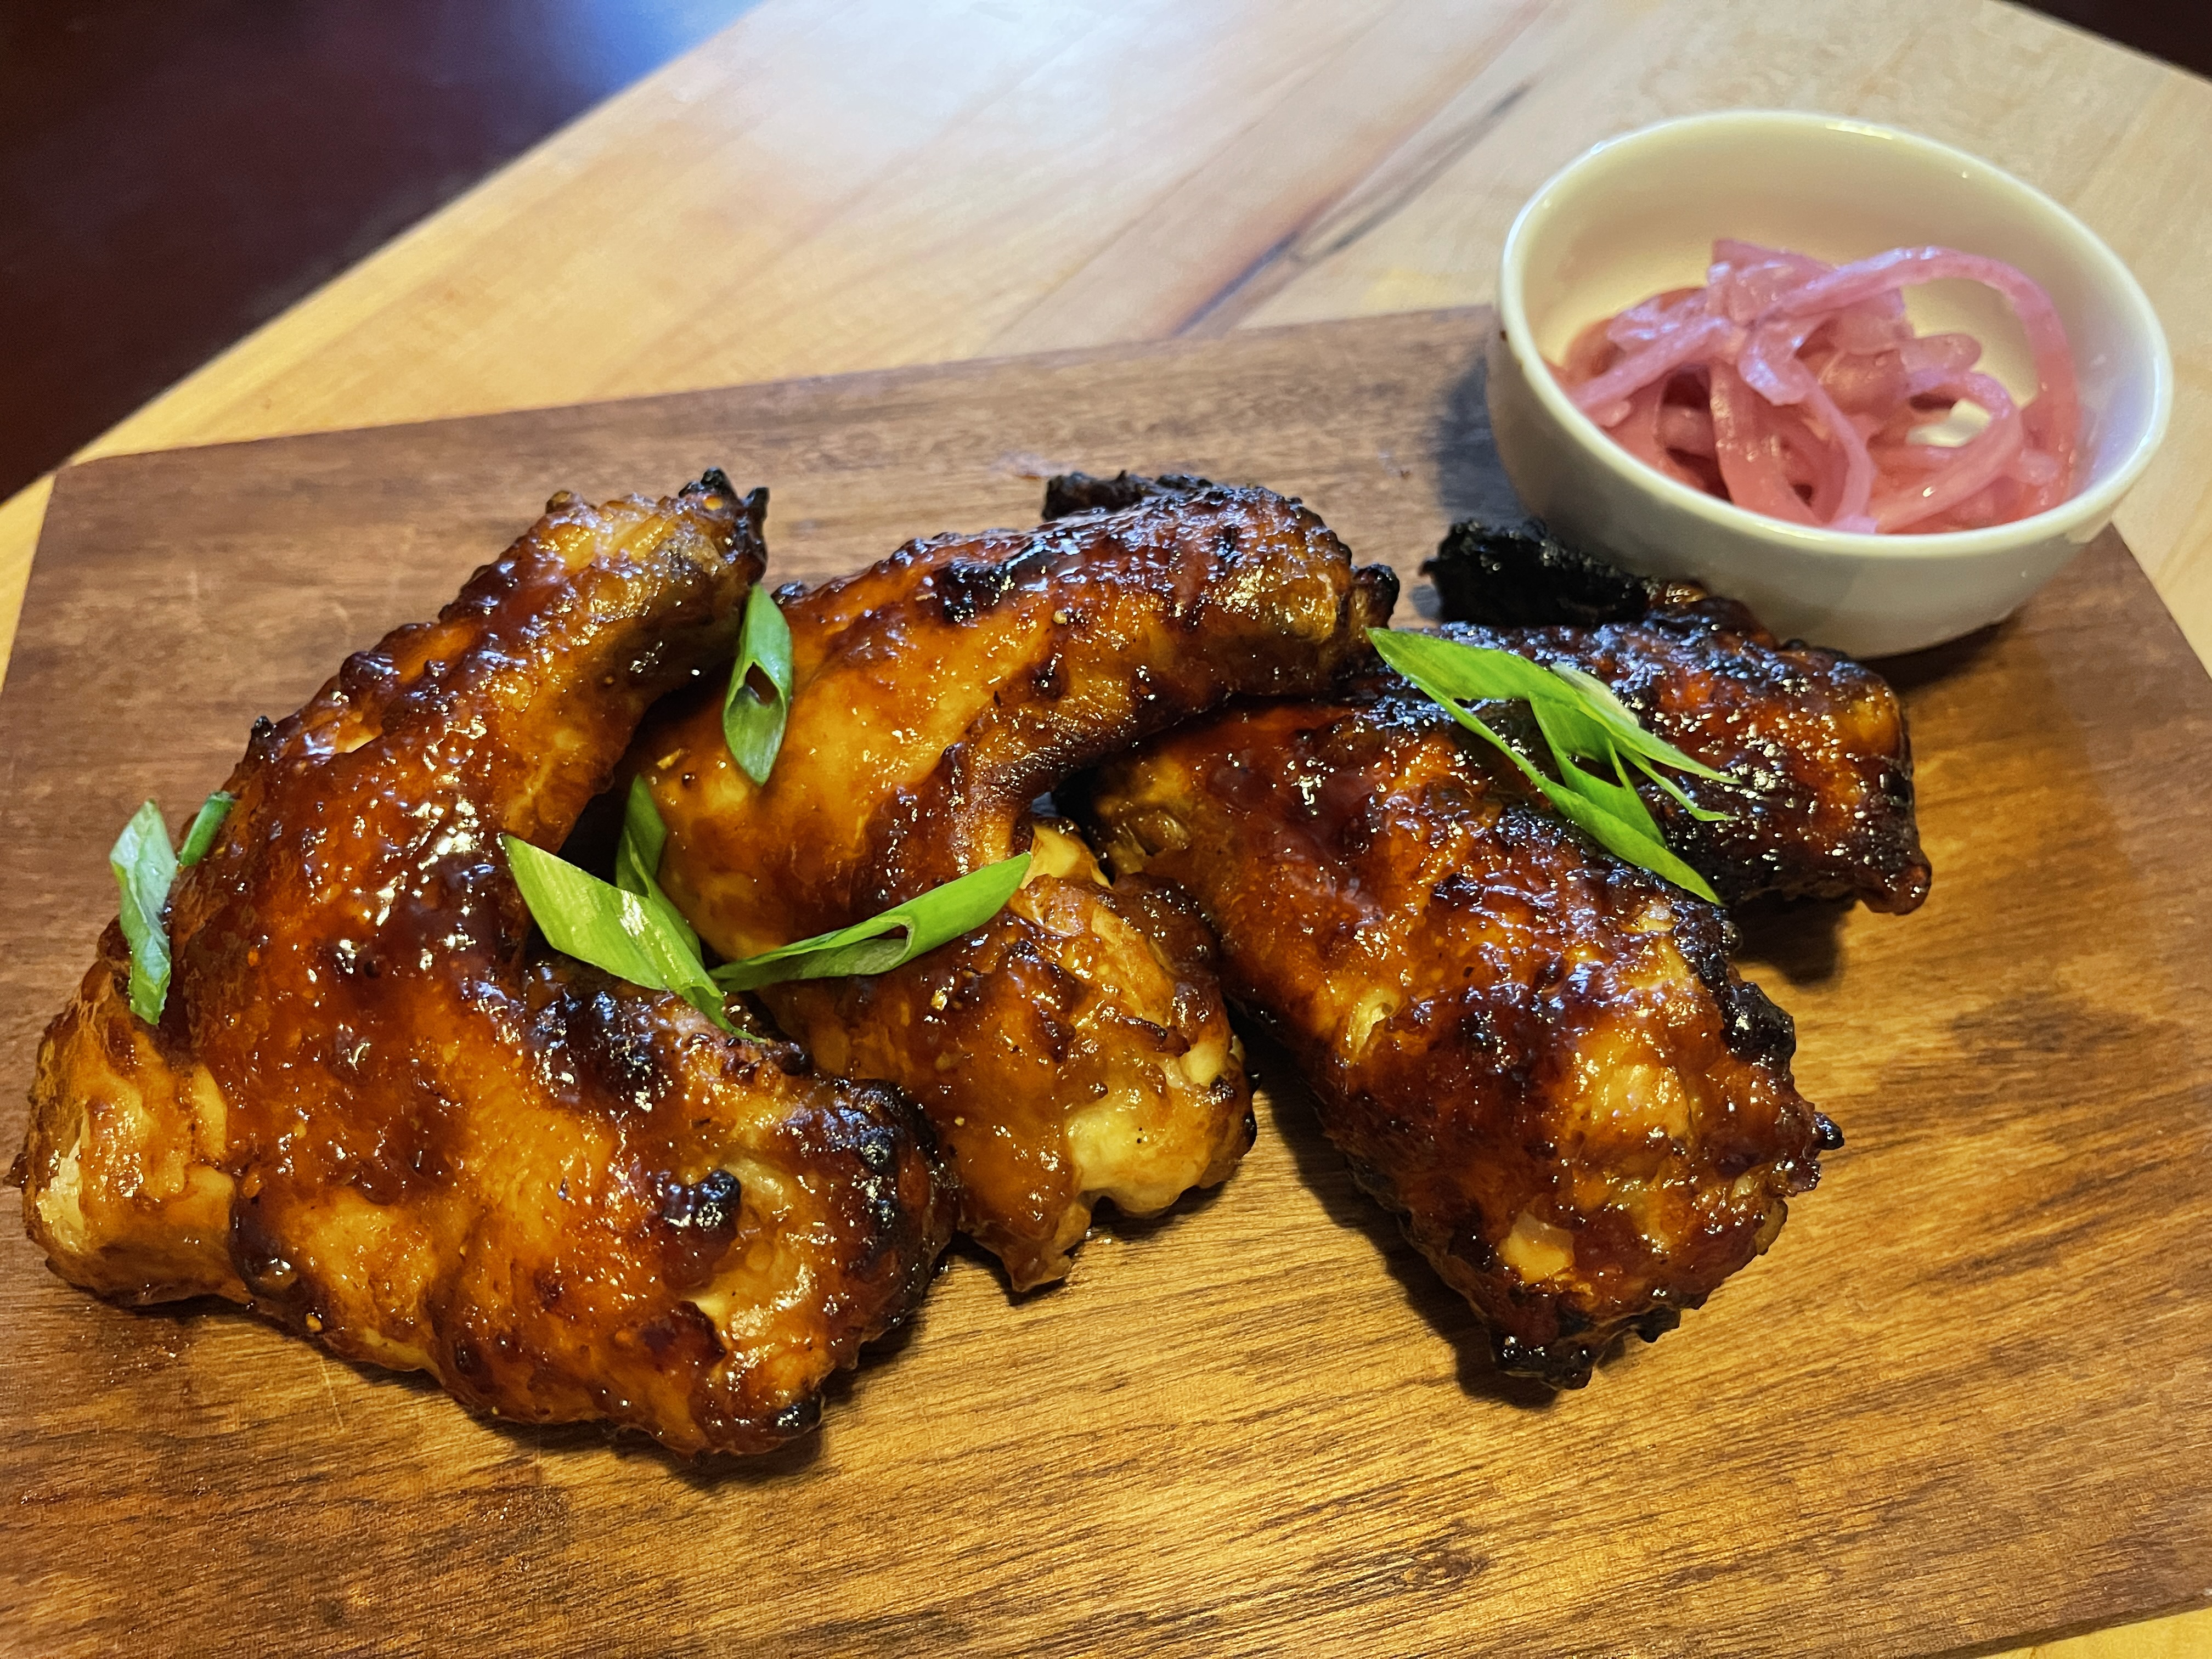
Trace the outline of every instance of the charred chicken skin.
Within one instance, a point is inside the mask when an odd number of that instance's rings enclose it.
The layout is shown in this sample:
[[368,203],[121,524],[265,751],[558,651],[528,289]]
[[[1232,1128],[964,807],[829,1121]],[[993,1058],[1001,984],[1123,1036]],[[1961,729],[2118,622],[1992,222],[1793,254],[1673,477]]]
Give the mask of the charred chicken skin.
[[241,1302],[353,1359],[429,1372],[474,1408],[533,1422],[607,1418],[684,1450],[767,1449],[812,1426],[823,1381],[914,1304],[949,1233],[952,1210],[927,1127],[893,1089],[811,1075],[791,1048],[729,1037],[683,1001],[531,948],[531,921],[507,866],[501,831],[551,850],[616,766],[648,704],[730,650],[743,598],[762,568],[758,495],[743,501],[716,473],[674,499],[586,506],[567,495],[432,623],[402,629],[355,658],[297,715],[259,726],[227,787],[238,799],[207,859],[179,873],[169,908],[174,975],[158,1029],[131,1013],[118,927],[43,1042],[21,1178],[29,1230],[64,1279],[126,1303],[211,1294]]
[[1534,524],[1501,532],[1472,522],[1455,526],[1425,571],[1435,580],[1446,617],[1445,636],[1584,670],[1607,684],[1647,727],[1732,780],[1680,780],[1698,806],[1729,815],[1723,822],[1700,822],[1650,785],[1643,792],[1673,847],[1730,904],[1762,895],[1857,900],[1876,911],[1910,912],[1924,900],[1932,873],[1917,837],[1909,736],[1897,694],[1878,674],[1846,656],[1798,643],[1781,644],[1741,605],[1686,584],[1644,581],[1561,546]]
[[755,786],[731,759],[710,701],[655,721],[632,754],[670,830],[659,874],[665,890],[713,947],[738,957],[848,924],[1026,848],[1036,854],[1027,884],[992,923],[896,970],[875,977],[787,983],[761,993],[777,1022],[830,1071],[893,1080],[921,1103],[951,1152],[963,1192],[960,1224],[1000,1258],[1017,1288],[1062,1277],[1101,1198],[1141,1215],[1225,1177],[1251,1139],[1249,1091],[1212,963],[1212,939],[1182,895],[1140,876],[1109,882],[1079,836],[1032,812],[1032,802],[1070,773],[1238,693],[1311,693],[1366,648],[1363,630],[1387,617],[1396,586],[1387,570],[1355,570],[1344,547],[1310,511],[1264,489],[1207,488],[1150,495],[1040,528],[918,540],[855,576],[779,596],[793,639],[794,684],[782,748],[765,786]]
[[1421,697],[1380,694],[1373,683],[1334,700],[1238,705],[1108,763],[1088,780],[1085,812],[1116,873],[1158,875],[1190,893],[1219,934],[1229,994],[1282,1039],[1317,1095],[1323,1126],[1369,1191],[1401,1214],[1411,1239],[1486,1322],[1500,1368],[1573,1387],[1624,1331],[1654,1338],[1771,1243],[1790,1197],[1817,1180],[1819,1151],[1841,1139],[1792,1085],[1790,1020],[1729,966],[1729,928],[1722,910],[1613,858],[1560,819],[1513,769]]

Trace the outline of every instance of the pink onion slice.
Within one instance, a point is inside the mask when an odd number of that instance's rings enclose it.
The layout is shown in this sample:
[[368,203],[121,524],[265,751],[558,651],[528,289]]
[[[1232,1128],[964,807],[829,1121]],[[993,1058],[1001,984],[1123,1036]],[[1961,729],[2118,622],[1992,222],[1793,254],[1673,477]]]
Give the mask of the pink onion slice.
[[1663,383],[1655,383],[1638,390],[1628,400],[1629,412],[1613,429],[1617,439],[1640,459],[1669,477],[1694,488],[1703,488],[1703,481],[1672,458],[1660,435],[1659,422],[1665,388]]
[[1663,448],[1710,458],[1716,454],[1713,420],[1709,410],[1679,404],[1663,403],[1658,410],[1657,437]]
[[[1578,333],[1556,374],[1572,401],[1639,459],[1674,480],[1784,520],[1853,532],[1935,532],[2010,520],[2046,509],[2072,492],[2080,440],[2079,386],[2063,325],[2046,293],[2025,274],[1995,259],[1937,246],[1901,248],[1838,267],[1787,250],[1724,238],[1714,243],[1705,288],[1667,289]],[[2037,396],[2018,407],[1993,378],[1977,371],[1981,343],[1965,332],[1916,336],[1905,313],[1904,288],[1947,278],[1978,281],[2002,294],[2021,319],[2036,366]],[[1985,428],[1963,445],[1927,444],[1915,435],[1964,400],[1988,411]]]
[[1620,353],[1607,336],[1607,322],[1601,319],[1583,330],[1571,344],[1563,363],[1555,371],[1569,386],[1578,385],[1599,374]]
[[2081,418],[2078,389],[2070,349],[2055,307],[2043,287],[2014,267],[1996,259],[1937,246],[1898,248],[1835,269],[1774,302],[1777,314],[1800,317],[1844,306],[1881,292],[1945,278],[1975,281],[1997,290],[2011,305],[2027,334],[2038,375],[2038,394],[2025,416],[2029,436],[2038,448],[2051,454],[2069,478],[2078,443]]
[[1731,365],[1718,362],[1711,365],[1711,403],[1717,463],[1730,499],[1751,510],[1790,522],[1810,524],[1815,522],[1808,507],[1790,485],[1784,472],[1781,440],[1767,425],[1765,404],[1753,392]]
[[1991,419],[1981,433],[1953,451],[1951,459],[1919,486],[1888,495],[1875,503],[1875,525],[1884,531],[1901,530],[1953,509],[2002,477],[2016,460],[2025,438],[2024,421],[2004,387],[1992,377],[1970,373],[1957,383],[1957,396],[1986,410]]
[[1833,528],[1853,532],[1870,532],[1877,527],[1866,511],[1875,482],[1875,470],[1864,437],[1815,380],[1812,381],[1803,402],[1826,428],[1829,441],[1841,451],[1845,472],[1841,492],[1825,520]]
[[1577,406],[1604,425],[1613,425],[1627,413],[1624,406],[1611,422],[1599,412],[1611,410],[1634,392],[1657,381],[1692,360],[1705,362],[1713,356],[1730,355],[1741,331],[1727,319],[1707,316],[1687,324],[1633,353],[1594,380],[1573,389],[1571,395]]
[[1766,406],[1763,417],[1778,434],[1784,447],[1785,472],[1795,487],[1805,496],[1814,523],[1826,524],[1832,520],[1841,501],[1847,472],[1836,448],[1808,421],[1801,406]]
[[1604,326],[1605,337],[1625,350],[1651,343],[1672,330],[1707,313],[1704,290],[1694,288],[1665,290],[1608,320]]

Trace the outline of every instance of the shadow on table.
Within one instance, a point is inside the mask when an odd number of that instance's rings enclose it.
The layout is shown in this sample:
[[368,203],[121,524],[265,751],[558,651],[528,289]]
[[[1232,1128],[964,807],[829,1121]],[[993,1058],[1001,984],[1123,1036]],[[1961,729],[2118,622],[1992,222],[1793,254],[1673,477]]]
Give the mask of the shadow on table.
[[1513,522],[1527,515],[1497,455],[1486,403],[1486,364],[1479,355],[1467,374],[1454,386],[1431,432],[1438,505],[1449,523],[1474,516],[1492,522]]
[[[605,1449],[621,1458],[659,1462],[678,1479],[697,1489],[709,1491],[727,1484],[765,1484],[803,1473],[821,1455],[822,1437],[817,1431],[770,1452],[749,1455],[709,1452],[696,1458],[671,1450],[637,1431],[600,1421],[559,1424],[535,1424],[484,1416],[447,1395],[443,1386],[427,1372],[394,1370],[332,1352],[318,1344],[315,1350],[323,1359],[345,1366],[370,1388],[398,1395],[442,1396],[439,1407],[461,1413],[520,1448],[543,1454]],[[237,1326],[296,1341],[297,1336],[245,1308],[210,1297],[127,1310],[130,1318],[166,1327],[179,1340],[210,1322]],[[837,1371],[818,1397],[824,1419],[834,1416],[863,1376],[900,1352],[912,1338],[915,1320],[868,1346],[859,1370]],[[173,1357],[183,1351],[182,1340],[166,1344]]]
[[1343,1156],[1329,1143],[1321,1127],[1316,1104],[1286,1052],[1265,1036],[1241,1024],[1254,1078],[1265,1079],[1274,1124],[1307,1186],[1316,1194],[1332,1222],[1366,1237],[1399,1285],[1407,1303],[1453,1346],[1457,1362],[1457,1381],[1468,1395],[1526,1409],[1547,1409],[1558,1396],[1545,1384],[1498,1372],[1492,1360],[1488,1334],[1463,1298],[1443,1281],[1404,1235],[1394,1216],[1358,1188]]

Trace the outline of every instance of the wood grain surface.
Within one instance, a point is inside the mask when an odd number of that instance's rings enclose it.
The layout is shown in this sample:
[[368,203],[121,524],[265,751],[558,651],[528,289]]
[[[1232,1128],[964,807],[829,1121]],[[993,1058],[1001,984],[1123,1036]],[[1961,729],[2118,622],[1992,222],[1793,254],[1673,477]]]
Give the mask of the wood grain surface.
[[[536,1431],[475,1422],[425,1382],[354,1368],[226,1307],[124,1312],[62,1285],[25,1243],[2,1249],[0,1646],[42,1654],[205,1651],[640,1653],[1729,1653],[1978,1650],[2192,1605],[2212,1580],[2212,1275],[2202,1243],[2212,1211],[2207,785],[2212,689],[2124,546],[2108,536],[2008,625],[1890,666],[1912,716],[1934,896],[1911,918],[1794,906],[1747,915],[1746,965],[1799,1020],[1799,1082],[1850,1136],[1773,1248],[1674,1333],[1556,1400],[1493,1377],[1468,1314],[1352,1183],[1279,1055],[1259,1046],[1261,1139],[1227,1188],[1155,1224],[1103,1231],[1061,1289],[1016,1299],[981,1258],[954,1258],[912,1331],[839,1385],[817,1439],[756,1462],[696,1467],[588,1427]],[[392,623],[427,615],[531,519],[550,489],[663,490],[712,463],[771,488],[772,577],[846,570],[916,532],[1028,520],[1049,466],[1189,468],[1304,493],[1363,556],[1413,570],[1452,517],[1509,500],[1486,447],[1478,362],[1487,313],[1467,310],[1235,335],[1223,341],[910,370],[101,461],[63,474],[0,710],[0,830],[15,856],[0,955],[0,1066],[19,1101],[36,1038],[114,908],[103,852],[117,825],[149,793],[178,816],[223,775],[255,714],[283,713]]]
[[[1501,236],[1518,205],[1548,173],[1598,139],[1666,116],[1742,105],[1824,110],[1904,125],[1977,152],[2031,181],[2080,215],[2136,271],[2171,334],[2179,376],[2169,445],[2123,507],[2120,527],[2202,655],[2212,653],[2212,83],[1995,0],[769,0],[720,36],[622,94],[178,384],[89,447],[93,455],[952,359],[1489,301]],[[46,495],[42,485],[0,507],[0,617],[23,577]]]

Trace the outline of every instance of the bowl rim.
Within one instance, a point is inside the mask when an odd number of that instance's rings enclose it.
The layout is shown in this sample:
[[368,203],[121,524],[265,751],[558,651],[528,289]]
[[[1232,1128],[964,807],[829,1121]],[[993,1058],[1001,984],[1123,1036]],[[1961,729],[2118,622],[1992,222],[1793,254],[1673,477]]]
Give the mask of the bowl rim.
[[[1970,152],[1905,129],[1838,115],[1798,110],[1738,108],[1670,118],[1608,137],[1584,150],[1552,174],[1516,212],[1501,248],[1497,309],[1504,339],[1540,404],[1577,442],[1617,477],[1719,528],[1755,535],[1804,554],[1879,559],[1966,557],[2014,550],[2094,522],[2100,530],[2165,440],[2171,419],[2174,377],[2170,346],[2155,310],[2126,264],[2081,221],[2045,192]],[[1669,478],[1634,457],[1569,399],[1537,349],[1527,319],[1522,268],[1528,240],[1579,174],[1609,155],[1693,129],[1782,125],[1901,143],[1959,168],[1975,184],[2004,192],[2055,222],[2117,290],[2151,349],[2152,415],[2134,447],[2105,479],[2032,517],[1978,529],[1918,533],[1845,532],[1771,518]]]

